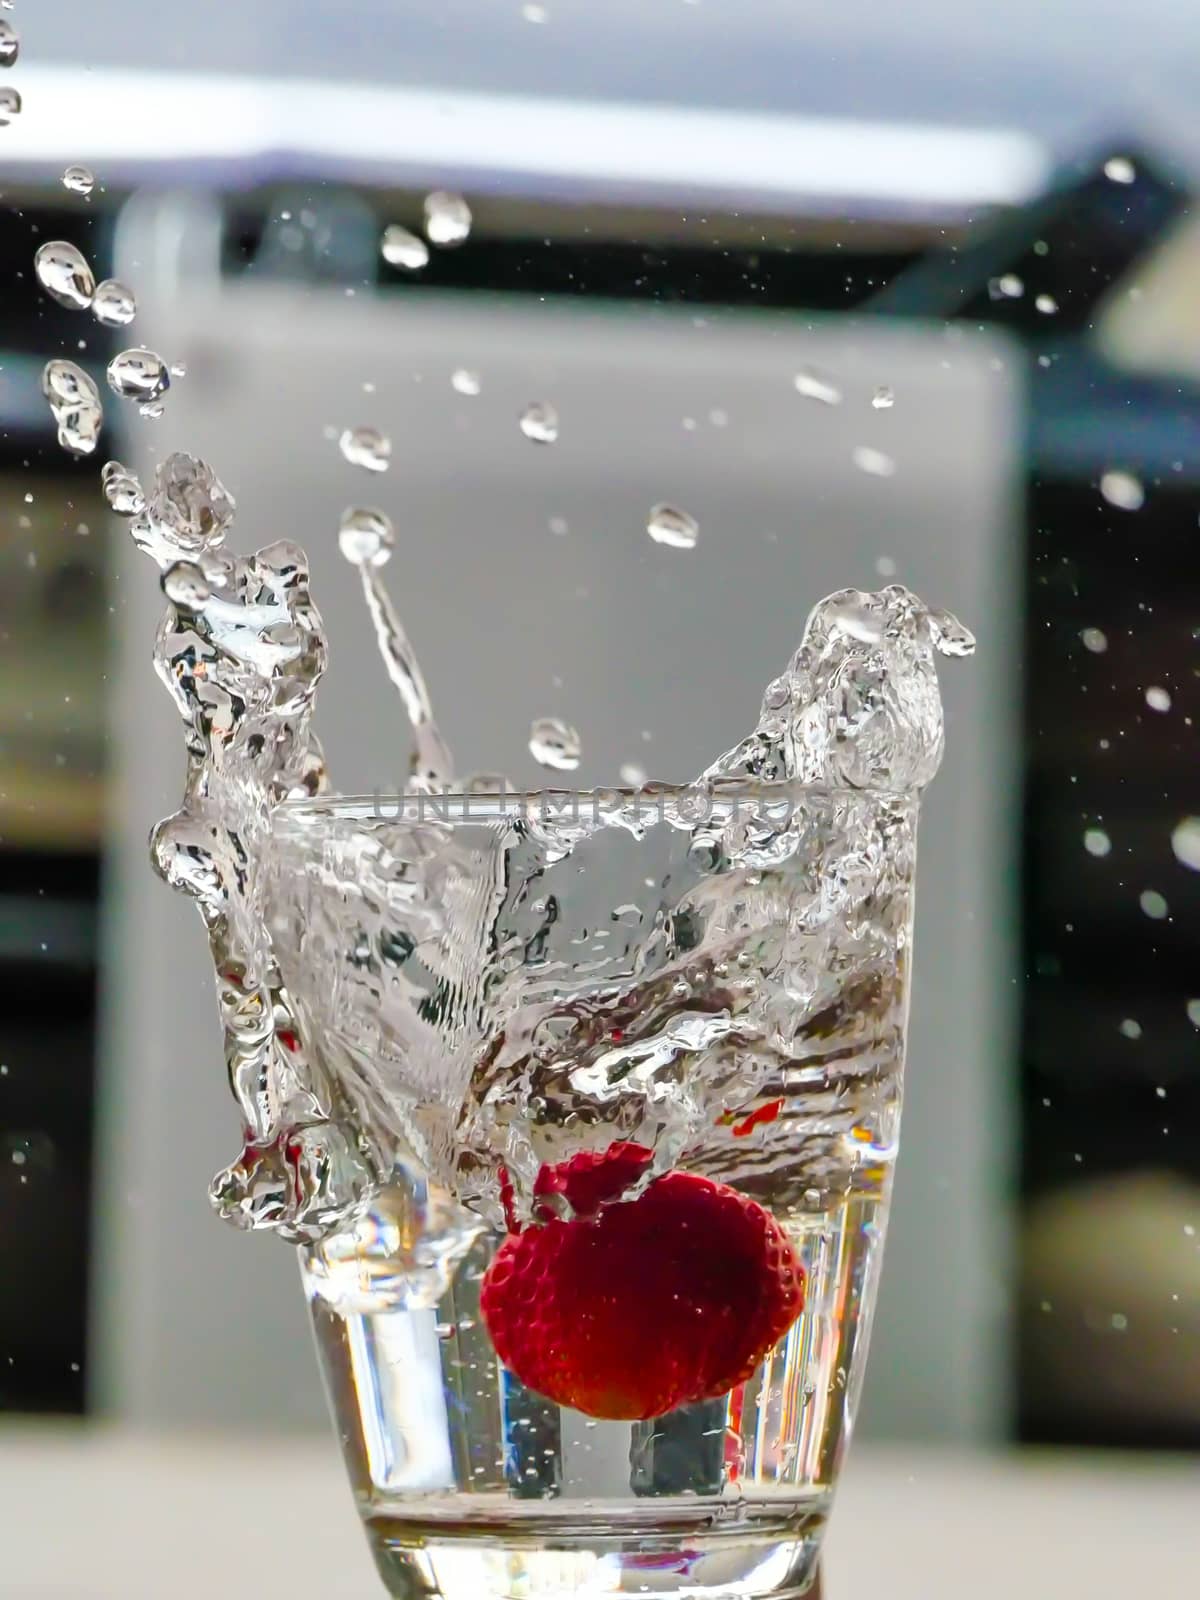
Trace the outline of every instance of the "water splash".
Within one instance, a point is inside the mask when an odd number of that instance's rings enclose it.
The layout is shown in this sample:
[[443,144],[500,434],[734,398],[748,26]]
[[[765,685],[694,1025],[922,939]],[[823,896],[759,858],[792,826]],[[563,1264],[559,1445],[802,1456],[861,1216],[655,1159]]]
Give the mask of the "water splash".
[[94,275],[90,266],[80,250],[69,241],[55,240],[43,243],[34,254],[35,274],[42,287],[58,304],[73,310],[86,310],[91,304],[96,286]]
[[156,352],[143,348],[131,348],[118,353],[108,364],[107,379],[109,386],[119,397],[136,401],[143,405],[152,404],[169,389],[171,380],[167,366]]

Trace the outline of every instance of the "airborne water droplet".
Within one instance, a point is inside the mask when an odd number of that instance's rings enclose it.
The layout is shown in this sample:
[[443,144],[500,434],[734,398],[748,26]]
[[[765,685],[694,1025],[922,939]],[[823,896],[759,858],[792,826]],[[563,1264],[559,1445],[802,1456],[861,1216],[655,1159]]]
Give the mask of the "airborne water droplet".
[[1100,480],[1100,491],[1103,498],[1111,505],[1118,509],[1133,512],[1139,510],[1143,506],[1145,497],[1144,487],[1139,479],[1131,473],[1121,470],[1105,471]]
[[1119,1024],[1119,1030],[1124,1037],[1135,1041],[1141,1038],[1143,1031],[1139,1022],[1131,1018],[1126,1018]]
[[1098,858],[1106,857],[1111,851],[1112,847],[1110,837],[1102,828],[1090,828],[1084,831],[1083,840],[1085,850],[1091,855]]
[[355,566],[383,566],[389,560],[395,545],[395,532],[391,520],[386,513],[376,508],[352,507],[343,512],[339,528],[338,541],[342,555]]
[[434,191],[426,196],[424,203],[425,233],[430,243],[442,247],[452,247],[462,244],[469,236],[472,224],[472,213],[466,201],[460,194],[444,191]]
[[0,126],[6,126],[22,112],[22,99],[20,93],[14,88],[7,86],[0,88]]
[[110,508],[117,514],[123,516],[136,516],[145,509],[145,496],[140,483],[132,471],[119,461],[111,460],[105,464],[101,474],[103,491]]
[[1089,652],[1098,654],[1106,652],[1108,647],[1108,638],[1101,629],[1094,627],[1087,627],[1080,631],[1080,639],[1084,646]]
[[539,718],[532,723],[529,740],[529,749],[535,760],[544,767],[559,771],[575,771],[581,763],[581,741],[578,732],[563,720],[555,718]]
[[1186,1004],[1186,1013],[1189,1021],[1195,1027],[1200,1028],[1200,998],[1194,998],[1188,1000]]
[[520,429],[524,436],[531,441],[544,444],[551,444],[557,440],[559,431],[559,421],[556,409],[547,402],[533,402],[527,406],[520,418]]
[[1193,871],[1200,872],[1200,816],[1189,816],[1182,819],[1173,830],[1171,837],[1172,850],[1177,860],[1184,866]]
[[339,440],[339,447],[342,455],[348,463],[374,473],[382,473],[388,469],[392,447],[390,439],[378,429],[368,426],[344,429]]
[[651,539],[658,544],[678,549],[693,549],[697,543],[699,528],[695,519],[686,511],[668,504],[657,504],[651,510],[647,523],[647,531]]
[[873,394],[871,403],[874,409],[891,409],[894,405],[894,391],[888,386],[879,386]]
[[62,184],[68,191],[88,197],[92,194],[95,184],[94,175],[90,168],[82,165],[69,165],[62,174]]
[[454,371],[451,376],[451,386],[458,393],[465,396],[478,396],[481,391],[481,381],[478,373],[470,369],[460,368]]
[[115,279],[106,279],[95,288],[91,309],[96,320],[106,327],[117,327],[126,326],[134,320],[137,308],[135,295],[129,287]]
[[990,279],[988,283],[988,290],[989,298],[996,300],[1019,298],[1024,294],[1024,282],[1016,273],[1007,273],[995,278]]
[[386,262],[390,265],[412,271],[420,270],[428,264],[430,257],[426,242],[399,224],[391,224],[385,230],[381,239],[381,253]]
[[1145,702],[1150,709],[1160,713],[1168,712],[1171,708],[1172,702],[1170,693],[1164,688],[1153,684],[1145,689]]
[[1051,295],[1046,293],[1036,295],[1035,302],[1035,307],[1038,312],[1045,315],[1056,314],[1059,308],[1057,300]]
[[632,788],[639,788],[645,785],[648,780],[647,770],[635,763],[630,762],[620,766],[619,773],[622,784]]
[[58,443],[75,456],[89,455],[95,450],[103,420],[103,412],[98,389],[89,375],[75,363],[64,359],[53,359],[45,364],[42,376],[42,390],[49,403],[58,427]]
[[88,309],[95,292],[95,280],[91,268],[80,250],[69,241],[55,240],[41,244],[35,255],[35,273],[42,287],[59,304],[74,310]]
[[1145,915],[1153,920],[1163,920],[1168,916],[1169,906],[1164,896],[1156,890],[1146,889],[1139,897],[1139,904],[1142,911]]
[[811,369],[803,369],[794,376],[794,386],[798,393],[804,397],[829,406],[840,405],[842,398],[841,389]]
[[1104,174],[1110,181],[1125,185],[1132,184],[1136,178],[1136,169],[1133,162],[1124,156],[1115,156],[1106,161],[1104,165]]
[[893,458],[881,451],[868,446],[859,446],[854,449],[852,458],[855,466],[861,471],[869,475],[879,477],[892,477],[896,470],[896,464]]
[[12,67],[18,59],[20,46],[19,37],[16,30],[11,23],[4,19],[0,19],[0,68]]
[[170,377],[167,367],[157,353],[144,348],[132,348],[121,352],[112,358],[107,367],[107,380],[111,389],[120,397],[145,403],[153,401],[170,388]]
[[200,610],[211,596],[210,586],[201,568],[190,561],[181,561],[173,564],[162,574],[161,585],[165,596],[182,611],[192,612]]

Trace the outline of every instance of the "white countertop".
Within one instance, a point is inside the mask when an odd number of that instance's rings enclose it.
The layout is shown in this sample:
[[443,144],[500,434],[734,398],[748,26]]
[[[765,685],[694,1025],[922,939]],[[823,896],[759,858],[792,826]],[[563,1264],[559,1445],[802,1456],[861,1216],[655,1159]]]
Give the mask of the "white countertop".
[[[94,1426],[0,1424],[0,1595],[9,1600],[196,1600],[222,1595],[287,1595],[289,1600],[374,1600],[380,1593],[331,1440],[287,1436],[139,1435]],[[923,1450],[856,1450],[845,1476],[827,1550],[827,1600],[1130,1600],[1195,1600],[1200,1570],[1200,1466],[1193,1460],[1037,1452],[990,1458]]]

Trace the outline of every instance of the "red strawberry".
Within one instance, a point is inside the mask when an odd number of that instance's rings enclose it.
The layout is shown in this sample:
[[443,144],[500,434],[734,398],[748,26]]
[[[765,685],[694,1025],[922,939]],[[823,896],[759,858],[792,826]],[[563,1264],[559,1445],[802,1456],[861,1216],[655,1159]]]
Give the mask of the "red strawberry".
[[784,1231],[765,1209],[727,1186],[693,1174],[675,1171],[655,1179],[636,1200],[619,1199],[648,1167],[652,1153],[637,1144],[618,1143],[602,1154],[584,1153],[539,1174],[535,1195],[563,1197],[574,1215],[565,1221],[544,1204],[537,1209],[540,1220],[504,1240],[485,1276],[481,1299],[483,1316],[500,1359],[527,1387],[594,1417],[631,1420],[657,1417],[684,1403],[719,1397],[746,1380],[803,1309],[804,1272]]

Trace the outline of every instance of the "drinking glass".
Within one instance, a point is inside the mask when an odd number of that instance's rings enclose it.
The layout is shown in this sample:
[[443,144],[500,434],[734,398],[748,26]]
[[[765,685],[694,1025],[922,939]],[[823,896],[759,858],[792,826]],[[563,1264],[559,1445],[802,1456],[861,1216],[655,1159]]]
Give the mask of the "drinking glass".
[[[389,1594],[450,1600],[550,1600],[616,1594],[750,1600],[803,1595],[810,1585],[861,1386],[898,1135],[910,964],[917,794],[720,781],[693,788],[319,800],[281,804],[274,813],[269,927],[291,1006],[340,1078],[394,1135],[389,1180],[347,1227],[301,1248],[301,1269],[323,1375],[357,1507]],[[627,1223],[658,1184],[741,1207],[803,1270],[803,1307],[733,1385],[656,1415],[612,1419],[548,1397],[500,1361],[480,1296],[496,1253],[541,1230],[598,1230],[616,1209]],[[684,1328],[660,1288],[677,1268],[675,1234],[650,1230],[620,1273],[581,1287],[617,1309],[616,1335],[592,1356],[637,1388],[647,1367],[753,1315],[736,1297]],[[609,1164],[638,1151],[635,1178],[588,1216],[554,1187],[574,1163]],[[538,1292],[531,1291],[521,1319],[538,1319]]]

